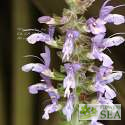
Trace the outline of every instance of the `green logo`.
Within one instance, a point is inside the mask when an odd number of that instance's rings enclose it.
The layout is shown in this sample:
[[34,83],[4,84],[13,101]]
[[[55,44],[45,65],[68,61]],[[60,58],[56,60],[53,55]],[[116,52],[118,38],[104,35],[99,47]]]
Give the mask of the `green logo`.
[[90,120],[94,119],[99,120],[121,120],[121,104],[79,104],[79,120]]
[[80,113],[79,111],[80,115],[79,113],[80,119],[83,119],[81,120],[86,119],[87,119],[94,116],[97,116],[97,111],[95,107],[89,106],[86,104],[84,106],[80,106]]

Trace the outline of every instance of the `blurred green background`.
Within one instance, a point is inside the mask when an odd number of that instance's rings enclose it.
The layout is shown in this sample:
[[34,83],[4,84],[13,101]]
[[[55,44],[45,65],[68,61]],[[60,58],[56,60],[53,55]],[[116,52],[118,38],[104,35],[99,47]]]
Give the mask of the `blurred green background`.
[[[23,58],[23,56],[30,54],[39,55],[39,53],[43,51],[43,44],[29,45],[24,38],[29,34],[24,34],[23,38],[20,38],[19,35],[20,28],[25,29],[29,29],[34,28],[39,29],[43,28],[46,29],[45,26],[38,23],[37,20],[38,17],[44,15],[52,15],[54,14],[61,15],[63,8],[68,8],[63,0],[8,0],[4,1],[1,1],[0,8],[0,48],[0,125],[58,125],[57,121],[59,120],[57,113],[52,114],[50,120],[46,121],[41,119],[44,105],[45,106],[44,102],[46,97],[45,94],[41,93],[38,95],[29,95],[27,88],[30,84],[33,84],[39,81],[38,75],[34,73],[25,73],[20,70],[22,65],[32,61],[33,63],[34,59],[32,58]],[[105,121],[105,125],[125,125],[125,74],[121,80],[114,83],[118,95],[114,102],[122,104],[122,121]],[[107,52],[112,57],[115,62],[115,69],[125,71],[125,44],[118,47],[110,49],[111,53]],[[91,16],[97,16],[100,7],[104,0],[96,0],[96,1],[91,8],[89,8],[85,15],[87,18]],[[125,32],[125,23],[124,25],[116,26],[108,25],[108,30],[109,35],[118,32]],[[111,3],[115,5],[124,3],[125,5],[125,0],[112,0]],[[52,59],[53,66],[59,64],[55,59],[55,52],[56,51],[52,50],[52,54],[53,60]],[[125,8],[120,8],[122,9],[117,9],[117,13],[125,15]]]

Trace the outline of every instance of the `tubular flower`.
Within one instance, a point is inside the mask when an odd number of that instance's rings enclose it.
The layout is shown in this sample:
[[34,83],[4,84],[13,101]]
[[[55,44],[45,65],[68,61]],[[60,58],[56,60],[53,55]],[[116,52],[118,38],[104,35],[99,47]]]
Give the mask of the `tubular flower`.
[[47,92],[51,100],[52,104],[47,105],[44,110],[44,114],[43,114],[42,118],[48,120],[49,118],[49,114],[57,111],[61,109],[61,105],[57,103],[59,102],[58,101],[60,98],[60,94],[59,96],[58,90],[53,87],[51,82],[49,78],[45,76],[42,78],[45,80],[46,84],[40,83],[38,83],[34,85],[29,86],[29,88],[28,88],[30,93],[32,94],[36,94],[40,91],[42,91]]
[[110,23],[114,23],[112,24],[119,25],[125,23],[125,19],[123,15],[117,14],[110,14],[113,10],[119,7],[125,6],[125,5],[121,5],[115,6],[117,7],[107,5],[108,2],[112,0],[106,0],[102,6],[99,13],[99,17],[97,19],[93,18],[94,17],[88,19],[87,22],[87,26],[88,32],[90,32],[95,35],[102,33],[105,33],[106,31],[106,29],[105,24]]
[[55,19],[49,16],[42,16],[38,18],[38,22],[41,23],[43,23],[51,26],[54,25],[52,26],[59,25],[63,25],[69,21],[69,18],[65,15],[62,17],[58,17],[58,19]]
[[43,42],[47,44],[48,45],[50,45],[54,47],[57,47],[57,44],[53,37],[54,35],[55,30],[55,26],[51,25],[49,27],[49,33],[48,34],[44,33],[40,32],[42,33],[35,33],[31,35],[27,38],[28,43],[33,44],[34,44],[40,41],[41,42]]
[[81,65],[79,64],[73,64],[68,63],[64,64],[65,69],[67,73],[67,75],[64,79],[63,83],[63,87],[65,88],[64,98],[65,97],[67,96],[69,99],[70,93],[70,88],[74,89],[76,87],[76,83],[75,76],[76,72],[81,68]]
[[66,37],[65,42],[63,46],[63,51],[62,49],[63,56],[62,60],[65,61],[69,61],[70,58],[73,52],[74,48],[74,44],[75,40],[77,40],[79,36],[79,32],[75,30],[68,30],[66,34]]
[[43,91],[47,92],[51,99],[52,103],[57,103],[57,102],[60,97],[58,93],[57,89],[55,89],[52,85],[51,83],[51,86],[49,86],[46,84],[41,83],[37,83],[37,84],[29,86],[29,92],[32,94],[38,94],[39,91]]
[[39,17],[38,20],[39,23],[44,23],[50,25],[54,25],[56,23],[54,19],[55,18],[53,18],[49,16],[41,16],[43,17]]
[[50,104],[46,106],[44,110],[44,113],[42,117],[43,119],[48,120],[49,118],[49,114],[50,114],[57,111],[61,109],[61,105],[59,104]]
[[110,88],[107,84],[111,84],[114,80],[118,80],[122,77],[122,73],[121,71],[117,71],[113,72],[113,68],[111,65],[108,69],[108,67],[101,66],[96,73],[95,86],[95,92],[96,90],[99,95],[100,95],[98,99],[99,103],[104,104],[110,104],[113,102],[109,100],[114,99],[112,98],[116,97],[116,94],[114,90]]
[[74,104],[74,98],[75,98],[73,93],[72,92],[69,96],[69,97],[65,106],[63,109],[63,114],[66,115],[67,119],[67,121],[70,121],[71,119],[72,114],[74,110],[73,106]]
[[107,38],[103,38],[105,37],[105,33],[100,33],[102,34],[99,34],[93,37],[92,37],[91,41],[92,39],[92,52],[87,56],[91,59],[97,59],[103,62],[103,66],[107,66],[108,67],[112,65],[113,63],[113,62],[109,56],[105,54],[104,53],[103,51],[108,48],[110,47],[117,46],[118,46],[124,42],[125,40],[122,36],[116,36],[109,38],[111,37]]
[[[118,46],[124,42],[125,40],[122,36],[116,36],[112,37],[104,38],[105,37],[105,33],[100,33],[102,34],[99,34],[93,37],[92,37],[91,41],[92,39],[92,44],[101,51],[103,51],[108,48],[110,47],[117,46]],[[112,36],[115,35],[114,33]],[[121,33],[116,33],[119,34]]]
[[45,49],[45,53],[41,53],[40,55],[43,59],[43,63],[45,64],[37,63],[30,63],[23,66],[22,69],[25,73],[26,72],[32,71],[37,72],[44,75],[49,77],[53,77],[53,74],[49,68],[50,62],[50,51],[48,47],[46,45]]

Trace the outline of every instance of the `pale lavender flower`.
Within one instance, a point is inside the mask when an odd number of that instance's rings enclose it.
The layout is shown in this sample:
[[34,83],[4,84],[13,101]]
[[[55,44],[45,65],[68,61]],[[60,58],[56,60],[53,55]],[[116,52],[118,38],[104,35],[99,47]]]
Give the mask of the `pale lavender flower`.
[[29,88],[29,93],[34,94],[38,94],[39,91],[44,91],[48,88],[46,84],[41,83],[37,83],[37,84],[29,86],[28,90]]
[[111,83],[115,80],[120,80],[122,76],[122,71],[117,71],[114,73],[112,73],[102,78],[104,79],[103,80],[99,82],[102,84],[107,84]]
[[112,66],[108,67],[101,66],[99,69],[100,70],[96,72],[96,82],[100,84],[104,84],[102,85],[107,84],[108,84],[114,81],[115,80],[120,80],[122,76],[122,71],[112,71],[113,67]]
[[97,59],[103,62],[103,66],[107,66],[108,67],[113,64],[113,62],[110,57],[102,52],[103,51],[107,48],[109,47],[116,46],[117,46],[123,43],[125,40],[122,36],[117,36],[109,38],[103,38],[105,37],[105,33],[100,33],[102,34],[99,34],[93,37],[92,37],[91,41],[92,39],[92,52],[87,56],[91,59]]
[[99,18],[103,19],[109,15],[113,10],[120,7],[125,6],[124,4],[122,5],[114,6],[116,7],[109,5],[106,4],[110,3],[108,2],[112,0],[106,0],[103,4],[100,10],[99,14]]
[[96,73],[95,86],[96,91],[105,96],[106,99],[112,99],[117,96],[116,95],[116,94],[114,90],[110,88],[107,84],[109,84],[115,80],[119,80],[122,76],[122,71],[117,71],[113,72],[113,70],[112,72],[113,68],[112,66],[108,67],[101,66]]
[[43,42],[47,44],[48,45],[55,46],[56,48],[57,44],[56,42],[53,38],[53,36],[55,31],[55,27],[51,25],[49,27],[49,33],[48,34],[44,33],[40,32],[42,33],[35,33],[31,35],[27,38],[28,43],[33,44],[34,44],[40,41],[41,42]]
[[90,32],[95,35],[102,33],[105,33],[106,31],[105,22],[103,20],[97,19],[96,21],[96,19],[92,17],[88,19],[86,23],[87,23],[87,32]]
[[52,86],[48,86],[47,84],[37,83],[39,84],[31,85],[29,88],[29,92],[32,94],[36,94],[40,91],[42,91],[47,92],[50,97],[50,98],[52,102],[52,104],[47,105],[44,110],[44,114],[43,114],[42,118],[48,120],[49,118],[49,114],[57,111],[61,109],[61,105],[59,103],[58,105],[58,100],[60,97],[58,93],[57,89],[56,89]]
[[49,96],[51,99],[52,103],[57,103],[60,98],[60,96],[57,89],[56,90],[53,86],[51,87],[47,87],[49,88],[44,91],[47,92]]
[[102,65],[108,67],[112,65],[113,63],[112,59],[107,55],[103,53],[102,52],[99,60],[103,62]]
[[52,40],[51,39],[49,35],[50,34],[40,33],[35,33],[31,35],[27,38],[28,43],[33,44],[34,44],[39,41],[43,42],[47,42]]
[[113,71],[113,66],[108,67],[100,66],[99,68],[99,72],[96,73],[101,75],[100,76],[100,77],[104,77],[112,73]]
[[50,25],[54,25],[56,23],[54,18],[53,18],[49,16],[41,16],[43,17],[39,17],[38,20],[39,23],[44,23]]
[[40,91],[42,91],[47,92],[50,97],[50,98],[52,102],[52,104],[47,105],[44,110],[44,114],[43,114],[42,118],[48,120],[49,118],[49,114],[57,111],[61,109],[61,105],[59,103],[58,105],[58,100],[60,97],[58,93],[57,89],[56,89],[52,86],[48,86],[47,84],[39,83],[38,84],[32,85],[29,87],[29,92],[32,94],[36,94]]
[[104,78],[112,73],[113,67],[112,66],[108,67],[102,66],[98,68],[96,68],[96,80],[95,78],[96,82],[100,82],[104,80]]
[[92,59],[97,59],[102,62],[103,62],[102,65],[106,67],[108,67],[112,65],[113,63],[112,59],[107,55],[102,52],[103,51],[98,48],[93,44],[92,47],[92,52],[89,54],[88,55],[89,58]]
[[52,77],[53,75],[53,74],[49,68],[50,62],[50,51],[48,47],[46,45],[45,49],[45,53],[41,53],[40,55],[43,59],[44,63],[43,61],[44,64],[38,63],[30,63],[23,66],[22,65],[22,69],[25,73],[26,72],[32,71],[40,73],[47,76]]
[[57,102],[60,97],[57,89],[55,89],[52,85],[50,78],[47,77],[42,75],[43,79],[42,81],[43,81],[47,84],[39,83],[38,83],[34,85],[29,86],[29,88],[28,88],[30,93],[32,94],[36,94],[40,91],[42,91],[47,92],[49,96],[51,99],[52,103],[57,103]]
[[65,61],[63,60],[68,61],[69,61],[70,58],[73,52],[74,48],[74,43],[77,38],[78,40],[79,34],[79,32],[75,30],[68,30],[66,34],[66,36],[65,43],[64,43],[62,52],[63,54],[63,59],[61,60]]
[[110,14],[113,10],[120,7],[125,6],[125,5],[120,5],[113,7],[115,6],[107,5],[107,3],[112,0],[106,0],[102,6],[100,10],[99,17],[99,18],[103,20],[107,23],[114,23],[115,25],[119,25],[123,23],[125,23],[125,17],[119,14]]
[[125,23],[125,16],[118,14],[109,14],[104,20],[105,22],[112,23],[116,25],[119,25]]
[[72,116],[73,110],[74,112],[74,106],[73,108],[74,102],[74,98],[75,98],[73,93],[71,93],[64,108],[63,109],[63,114],[67,117],[67,121],[70,121]]
[[49,114],[53,113],[54,112],[59,111],[61,109],[61,105],[59,104],[50,104],[46,106],[44,110],[44,113],[42,117],[43,119],[48,120],[49,118]]
[[116,25],[119,25],[125,23],[125,17],[123,15],[117,14],[110,14],[114,9],[120,7],[125,6],[125,5],[120,5],[115,7],[113,6],[107,6],[107,3],[111,0],[106,0],[102,6],[100,10],[99,16],[100,17],[96,19],[92,17],[93,18],[89,18],[87,21],[87,24],[88,32],[90,32],[95,35],[98,34],[107,32],[106,31],[106,29],[105,24],[108,23],[112,23]]
[[115,36],[111,38],[107,38],[103,39],[102,44],[102,45],[104,48],[105,49],[109,47],[118,46],[122,44],[125,40],[122,36]]
[[[48,84],[38,83],[37,84],[29,86],[29,88],[28,88],[30,93],[33,94],[38,94],[39,91],[43,91],[48,93],[48,94],[51,99],[52,103],[57,103],[57,102],[60,97],[58,92],[57,89],[55,89],[52,85],[51,83],[51,86],[48,86]],[[45,82],[46,82],[46,81],[45,80]]]
[[103,38],[105,37],[105,33],[101,33],[103,34],[99,34],[93,37],[92,37],[91,41],[92,39],[92,52],[87,56],[91,59],[97,59],[103,62],[103,66],[107,66],[108,67],[113,64],[113,62],[109,56],[103,53],[103,51],[109,47],[116,46],[117,46],[123,43],[125,40],[122,36],[116,36],[109,38],[111,37],[107,38]]
[[104,95],[106,99],[112,99],[117,96],[116,95],[116,94],[114,90],[112,89],[107,85],[103,85],[99,83],[96,83],[95,86],[96,91],[100,93],[104,94]]
[[48,25],[55,25],[53,26],[58,25],[62,25],[66,23],[71,19],[66,16],[61,17],[60,16],[57,20],[49,16],[41,16],[43,17],[39,17],[38,20],[39,23],[44,23]]
[[[93,44],[94,45],[99,49],[102,51],[109,47],[118,46],[124,42],[125,40],[122,36],[116,36],[112,37],[104,38],[105,37],[105,33],[101,33],[103,34],[99,34],[91,38],[93,39],[91,39]],[[121,33],[115,33],[118,34],[123,34]],[[115,35],[114,33],[112,36]]]
[[81,65],[76,63],[77,64],[73,64],[67,63],[68,64],[64,64],[65,69],[67,73],[67,75],[64,79],[63,84],[63,86],[65,89],[64,97],[67,97],[65,96],[69,97],[70,93],[70,88],[74,89],[76,86],[75,74],[81,67]]
[[42,118],[48,120],[49,118],[49,114],[57,111],[61,109],[61,105],[57,103],[59,102],[58,101],[60,98],[59,94],[57,90],[58,89],[55,89],[52,85],[52,83],[49,83],[52,81],[47,81],[51,79],[48,79],[48,77],[45,78],[45,76],[43,77],[45,81],[47,84],[40,83],[33,85],[29,86],[29,88],[28,88],[30,93],[32,94],[36,94],[40,91],[42,91],[47,92],[51,100],[52,104],[47,105],[44,110],[44,114],[43,114]]
[[93,46],[97,46],[95,47],[97,48],[101,51],[102,51],[104,47],[103,43],[105,35],[105,33],[102,33],[98,34],[91,38],[92,44]]

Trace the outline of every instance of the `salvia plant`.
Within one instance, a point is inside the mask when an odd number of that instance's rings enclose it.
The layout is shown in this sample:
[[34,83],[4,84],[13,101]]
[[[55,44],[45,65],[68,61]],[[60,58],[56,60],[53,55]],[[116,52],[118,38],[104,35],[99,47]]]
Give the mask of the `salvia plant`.
[[[48,33],[38,32],[31,35],[26,39],[29,44],[34,44],[38,42],[43,42],[46,44],[45,48],[45,52],[40,54],[40,63],[30,63],[22,66],[22,70],[25,72],[33,71],[38,73],[40,75],[41,79],[39,83],[29,86],[28,90],[32,94],[36,94],[40,91],[47,92],[51,100],[51,102],[44,109],[44,113],[41,118],[48,120],[50,116],[48,116],[52,113],[59,111],[63,120],[62,125],[98,125],[102,124],[95,119],[89,121],[79,121],[78,116],[78,104],[91,104],[95,103],[100,104],[113,104],[113,98],[116,97],[116,91],[111,84],[114,80],[119,80],[122,76],[123,72],[114,70],[113,64],[113,60],[105,53],[105,50],[111,47],[118,46],[122,44],[125,40],[121,35],[125,33],[116,33],[108,37],[106,35],[107,31],[106,24],[110,24],[119,25],[125,23],[125,16],[118,14],[112,14],[112,11],[116,9],[125,5],[121,5],[115,6],[110,5],[110,0],[106,0],[101,7],[99,14],[97,18],[92,17],[86,20],[84,14],[88,7],[90,7],[95,0],[66,0],[66,2],[69,6],[69,9],[63,9],[62,17],[56,16],[51,17],[49,16],[43,16],[38,18],[39,23],[48,25]],[[54,69],[50,68],[51,56],[50,47],[57,49],[57,55],[61,58],[62,62],[59,72]],[[58,29],[59,34],[55,37],[55,28]],[[52,82],[56,80],[58,85],[54,86]]]

